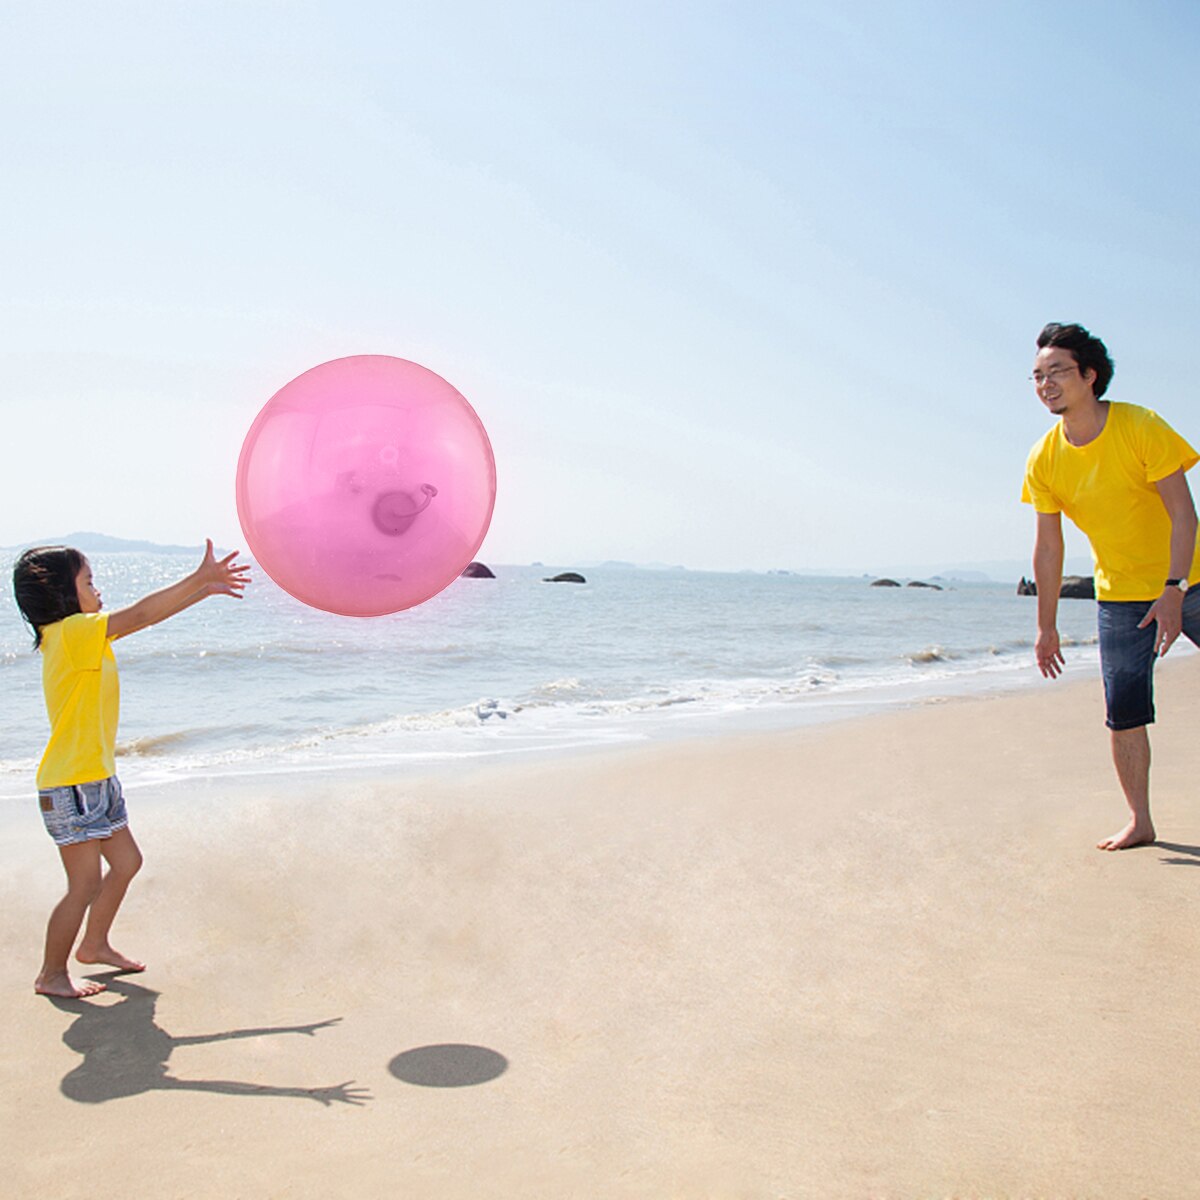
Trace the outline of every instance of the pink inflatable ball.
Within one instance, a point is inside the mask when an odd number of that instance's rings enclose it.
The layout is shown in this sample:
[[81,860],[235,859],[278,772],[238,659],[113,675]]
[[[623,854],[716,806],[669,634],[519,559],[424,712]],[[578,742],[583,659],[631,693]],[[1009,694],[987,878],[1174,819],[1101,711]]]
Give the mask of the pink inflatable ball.
[[495,499],[495,464],[487,434],[470,404],[444,379],[418,364],[389,356],[368,355],[337,359],[309,370],[280,389],[260,411],[244,440],[237,471],[237,510],[248,549],[265,572],[282,588],[309,606],[348,616],[373,616],[402,611],[431,598],[455,580],[477,552],[489,527]]

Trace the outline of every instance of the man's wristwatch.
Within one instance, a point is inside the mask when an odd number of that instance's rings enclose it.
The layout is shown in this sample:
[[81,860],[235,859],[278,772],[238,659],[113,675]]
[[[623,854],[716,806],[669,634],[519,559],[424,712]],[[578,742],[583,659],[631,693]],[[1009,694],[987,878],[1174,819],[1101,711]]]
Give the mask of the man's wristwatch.
[[1170,578],[1165,581],[1165,587],[1175,587],[1182,593],[1186,594],[1189,586],[1187,580],[1182,578]]

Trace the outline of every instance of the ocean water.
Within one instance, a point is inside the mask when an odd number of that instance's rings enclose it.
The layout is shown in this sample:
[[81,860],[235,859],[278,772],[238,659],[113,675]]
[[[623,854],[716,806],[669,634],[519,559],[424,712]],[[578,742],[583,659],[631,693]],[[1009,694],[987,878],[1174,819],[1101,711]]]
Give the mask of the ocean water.
[[[595,568],[584,585],[542,583],[550,568],[499,566],[496,580],[462,580],[414,611],[368,620],[334,616],[300,605],[259,572],[243,601],[217,597],[115,644],[123,686],[118,768],[127,786],[204,774],[314,770],[348,766],[391,769],[491,755],[803,724],[956,692],[1046,685],[1032,664],[1035,601],[1016,596],[1013,584],[946,583],[943,589],[869,587],[869,579]],[[9,593],[0,610],[0,801],[28,797],[47,732],[39,661]],[[180,577],[194,566],[195,557],[144,553],[92,555],[96,580],[110,611]],[[1097,671],[1093,603],[1062,602],[1060,623],[1071,672]],[[8,584],[13,555],[0,559]]]

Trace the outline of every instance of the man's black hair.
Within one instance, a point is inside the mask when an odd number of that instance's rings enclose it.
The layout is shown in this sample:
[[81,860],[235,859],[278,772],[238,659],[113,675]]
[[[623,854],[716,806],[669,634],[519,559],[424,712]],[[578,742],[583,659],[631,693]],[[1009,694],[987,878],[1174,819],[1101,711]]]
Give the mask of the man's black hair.
[[1042,330],[1037,339],[1038,349],[1051,347],[1064,349],[1071,353],[1080,371],[1093,370],[1096,376],[1092,384],[1094,396],[1098,399],[1104,395],[1114,374],[1114,365],[1103,342],[1089,333],[1087,329],[1078,324],[1049,323]]

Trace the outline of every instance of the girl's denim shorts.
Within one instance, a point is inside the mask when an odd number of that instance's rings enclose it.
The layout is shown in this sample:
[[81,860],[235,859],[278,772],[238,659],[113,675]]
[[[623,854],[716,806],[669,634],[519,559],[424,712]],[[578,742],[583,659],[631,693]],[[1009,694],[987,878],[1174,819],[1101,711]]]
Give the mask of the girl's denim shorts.
[[102,780],[75,785],[39,789],[39,806],[48,833],[57,845],[64,846],[82,843],[94,839],[105,839],[129,824],[121,785],[114,775]]

